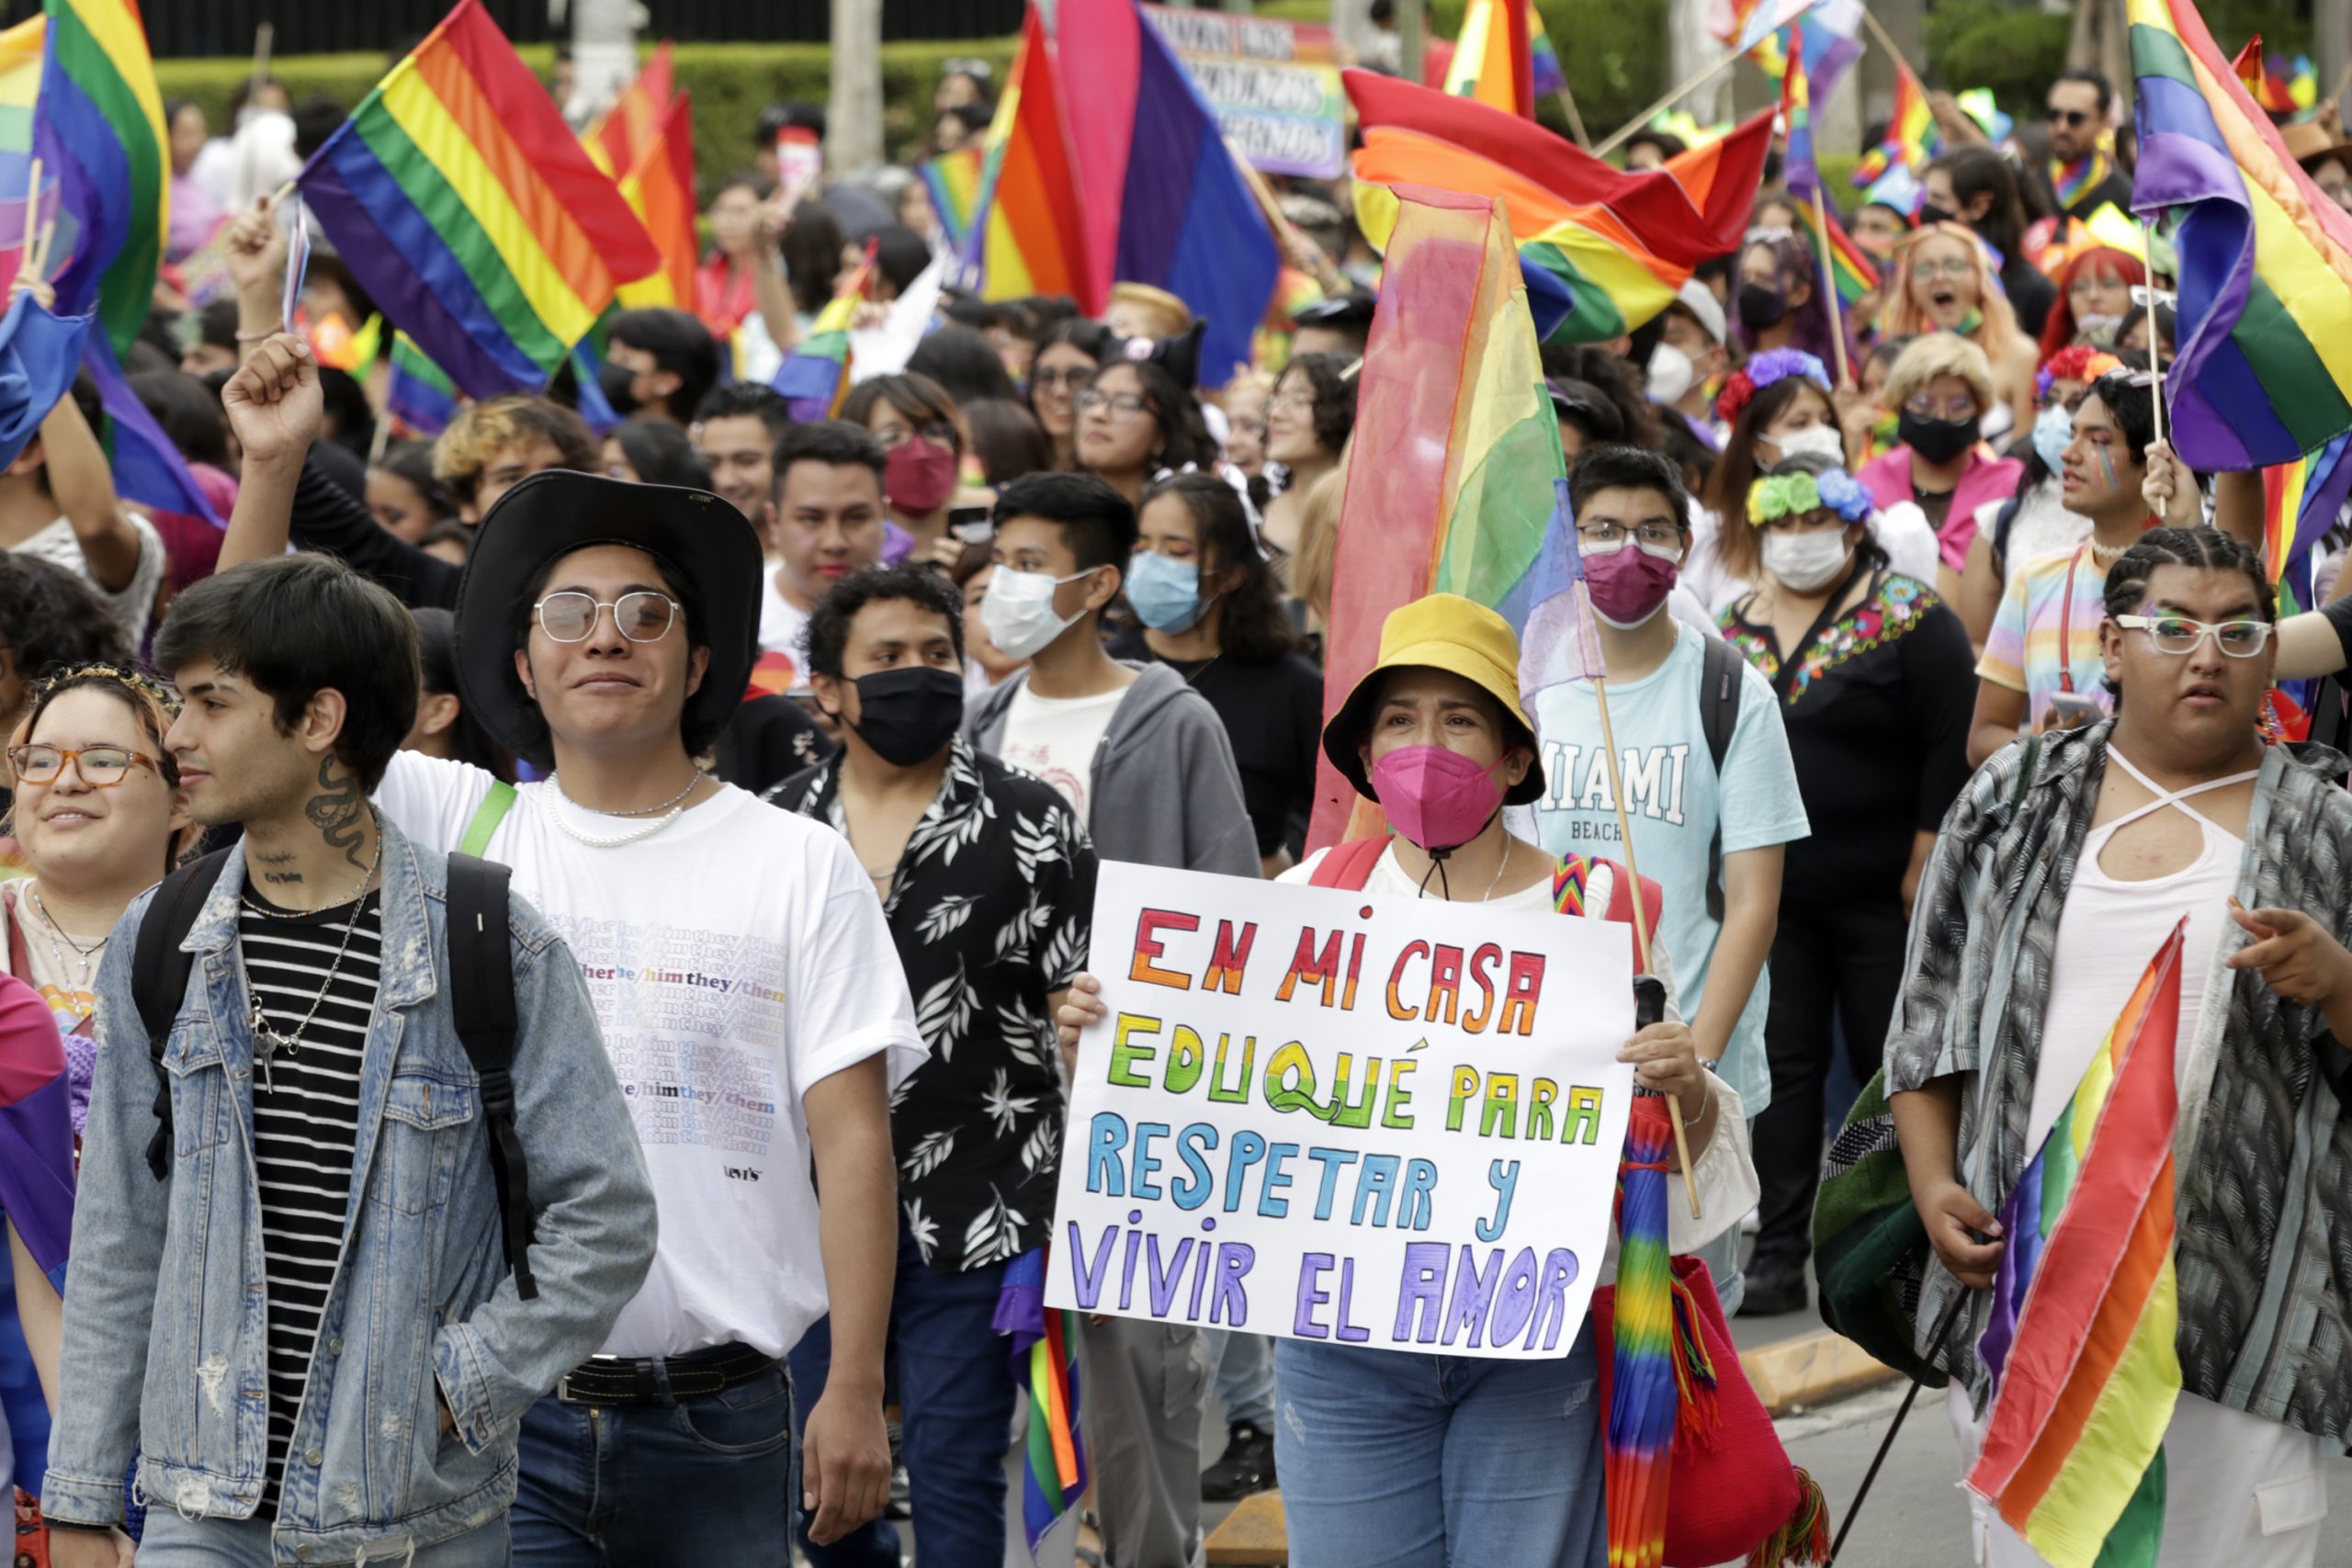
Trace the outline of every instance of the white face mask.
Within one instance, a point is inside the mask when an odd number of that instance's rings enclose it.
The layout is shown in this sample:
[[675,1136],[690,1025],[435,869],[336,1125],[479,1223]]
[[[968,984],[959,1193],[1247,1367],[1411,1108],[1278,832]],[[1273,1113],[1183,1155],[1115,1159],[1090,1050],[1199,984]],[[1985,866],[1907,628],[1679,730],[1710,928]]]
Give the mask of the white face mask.
[[1661,339],[1654,348],[1646,367],[1646,391],[1651,400],[1662,404],[1674,404],[1688,392],[1695,378],[1695,368],[1690,355]]
[[1767,532],[1761,540],[1761,558],[1764,569],[1781,583],[1799,593],[1816,591],[1838,580],[1846,569],[1850,555],[1843,529],[1800,533],[1781,530]]
[[1828,424],[1819,424],[1782,436],[1766,436],[1779,452],[1781,460],[1802,455],[1814,455],[1841,465],[1846,460],[1842,436],[1836,427]]
[[1040,573],[1019,571],[1000,566],[996,570],[980,605],[980,616],[997,648],[1011,659],[1027,660],[1046,647],[1080,617],[1076,615],[1065,618],[1054,610],[1054,591],[1061,584],[1091,575],[1090,570],[1057,579]]

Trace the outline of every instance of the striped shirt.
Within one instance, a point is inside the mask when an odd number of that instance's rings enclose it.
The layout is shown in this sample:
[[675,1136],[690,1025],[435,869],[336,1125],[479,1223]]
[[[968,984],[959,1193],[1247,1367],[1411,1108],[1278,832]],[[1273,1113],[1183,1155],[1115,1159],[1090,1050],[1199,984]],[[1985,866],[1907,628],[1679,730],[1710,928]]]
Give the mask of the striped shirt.
[[267,1303],[268,1449],[262,1517],[273,1517],[321,1322],[345,1234],[355,1150],[361,1065],[379,979],[381,896],[298,918],[283,918],[248,888],[238,928],[246,976],[269,1028],[297,1043],[270,1049],[256,1034],[254,1125]]
[[[2012,573],[1975,672],[1982,680],[2027,695],[2029,726],[2039,728],[2049,711],[2052,695],[2062,690],[2061,669],[2071,671],[2071,691],[2093,701],[2103,714],[2112,712],[2112,700],[2103,685],[2104,665],[2099,648],[2099,627],[2105,617],[2104,592],[2107,570],[2086,540],[2081,547],[2031,560]],[[2070,568],[2073,571],[2071,602],[2068,595]]]

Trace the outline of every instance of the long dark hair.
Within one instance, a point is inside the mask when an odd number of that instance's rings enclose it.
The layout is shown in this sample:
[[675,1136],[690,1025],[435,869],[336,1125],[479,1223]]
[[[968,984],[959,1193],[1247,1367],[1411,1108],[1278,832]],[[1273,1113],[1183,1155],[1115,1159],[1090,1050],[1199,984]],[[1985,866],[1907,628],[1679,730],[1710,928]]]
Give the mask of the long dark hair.
[[1182,469],[1188,464],[1205,468],[1216,462],[1219,448],[1208,431],[1197,396],[1158,363],[1148,360],[1114,359],[1101,366],[1097,378],[1121,366],[1135,372],[1148,412],[1159,429],[1162,440],[1156,460],[1162,468]]
[[1238,569],[1239,580],[1223,592],[1218,627],[1220,654],[1240,662],[1263,662],[1295,651],[1299,643],[1282,604],[1280,587],[1261,549],[1238,493],[1222,479],[1205,472],[1175,475],[1148,486],[1142,497],[1143,507],[1164,496],[1182,501],[1194,521],[1204,580]]

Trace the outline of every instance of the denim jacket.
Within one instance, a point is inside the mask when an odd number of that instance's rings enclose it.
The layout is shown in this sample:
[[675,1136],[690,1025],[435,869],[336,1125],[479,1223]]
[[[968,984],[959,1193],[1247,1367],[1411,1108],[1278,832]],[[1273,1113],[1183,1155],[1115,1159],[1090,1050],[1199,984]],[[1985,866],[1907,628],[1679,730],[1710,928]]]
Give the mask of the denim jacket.
[[[361,1067],[350,1216],[288,1458],[274,1544],[279,1562],[396,1559],[495,1519],[514,1498],[520,1416],[594,1348],[649,1272],[656,1235],[656,1207],[633,1129],[575,964],[550,925],[518,897],[511,901],[509,936],[520,1029],[514,1049],[515,1112],[538,1219],[529,1254],[539,1293],[523,1303],[508,1269],[478,1082],[455,1028],[447,983],[447,863],[383,822],[381,980]],[[254,1145],[251,1012],[236,928],[245,863],[236,849],[183,945],[196,959],[163,1056],[173,1102],[173,1167],[160,1183],[147,1166],[157,1079],[131,989],[131,959],[149,894],[119,924],[99,974],[100,1048],[77,1192],[56,1422],[42,1503],[52,1520],[99,1525],[122,1517],[125,1469],[136,1450],[141,1497],[188,1517],[251,1517],[263,1492],[267,1436],[266,1300]],[[440,1435],[440,1401],[456,1425]]]

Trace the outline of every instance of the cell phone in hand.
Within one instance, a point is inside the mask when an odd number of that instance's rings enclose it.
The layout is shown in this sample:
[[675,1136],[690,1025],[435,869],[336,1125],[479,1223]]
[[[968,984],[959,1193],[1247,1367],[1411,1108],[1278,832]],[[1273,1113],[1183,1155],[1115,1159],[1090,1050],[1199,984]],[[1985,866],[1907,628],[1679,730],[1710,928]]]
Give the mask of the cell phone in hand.
[[2098,705],[2091,696],[2079,693],[2061,692],[2053,694],[2041,728],[2043,731],[2080,728],[2097,723],[2103,716]]
[[947,516],[947,527],[952,536],[968,545],[987,543],[993,538],[995,531],[990,506],[983,505],[968,505],[951,508]]
[[814,130],[806,127],[787,126],[778,131],[775,144],[779,186],[788,189],[797,185],[814,186],[821,177],[822,163],[821,146]]

